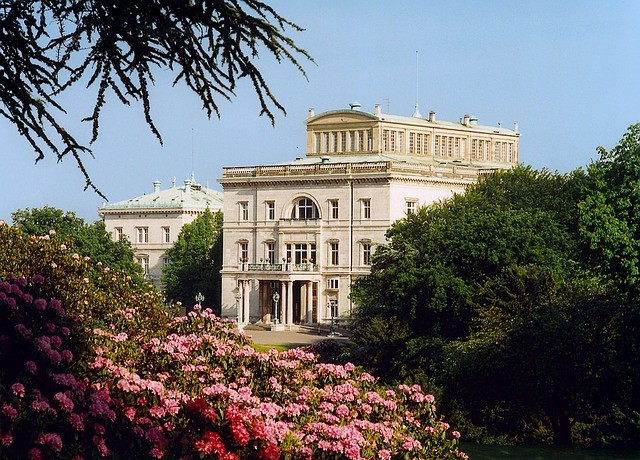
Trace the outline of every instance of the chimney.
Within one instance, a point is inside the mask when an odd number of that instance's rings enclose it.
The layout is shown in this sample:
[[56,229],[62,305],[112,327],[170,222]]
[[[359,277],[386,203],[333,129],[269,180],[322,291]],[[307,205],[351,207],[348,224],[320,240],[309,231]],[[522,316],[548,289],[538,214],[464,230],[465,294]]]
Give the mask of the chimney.
[[469,121],[470,125],[477,125],[478,119],[478,118],[474,116],[470,116],[470,117]]
[[465,126],[469,126],[470,124],[470,115],[466,114],[465,114],[463,118],[463,123]]
[[431,122],[435,122],[436,120],[436,115],[435,111],[430,111],[428,121]]
[[153,182],[153,189],[154,193],[156,193],[160,191],[160,188],[161,182],[156,180],[156,181]]
[[382,114],[381,112],[381,108],[380,104],[375,104],[374,107],[374,113],[376,116],[380,116]]
[[360,110],[361,108],[361,104],[357,102],[354,102],[349,104],[351,110]]
[[514,124],[514,132],[518,133],[519,131],[519,125],[517,121],[515,121]]
[[188,179],[184,181],[185,188],[185,192],[187,193],[191,193],[192,180]]
[[315,115],[314,108],[309,108],[308,111],[308,118],[310,118],[314,116]]

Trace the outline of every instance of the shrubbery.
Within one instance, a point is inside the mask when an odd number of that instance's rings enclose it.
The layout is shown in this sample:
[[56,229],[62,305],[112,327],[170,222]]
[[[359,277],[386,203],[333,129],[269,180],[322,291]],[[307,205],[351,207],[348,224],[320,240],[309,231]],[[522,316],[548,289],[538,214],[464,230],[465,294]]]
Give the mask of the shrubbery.
[[152,291],[72,253],[52,239],[29,237],[3,224],[0,228],[0,328],[0,458],[238,458],[426,458],[439,459],[467,457],[458,450],[457,434],[437,416],[433,398],[414,386],[401,385],[393,389],[379,387],[371,376],[350,365],[319,364],[313,354],[303,350],[261,353],[252,348],[250,339],[237,332],[234,323],[220,320],[209,311],[196,309],[186,317],[173,318]]

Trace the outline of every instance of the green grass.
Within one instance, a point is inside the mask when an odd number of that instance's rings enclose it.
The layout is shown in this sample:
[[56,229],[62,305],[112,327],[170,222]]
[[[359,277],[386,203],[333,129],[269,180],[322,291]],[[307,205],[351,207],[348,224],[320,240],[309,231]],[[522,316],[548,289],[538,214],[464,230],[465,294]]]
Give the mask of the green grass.
[[267,352],[271,350],[271,349],[275,349],[279,351],[286,351],[293,348],[295,348],[299,345],[291,344],[279,344],[275,345],[263,344],[252,344],[252,346],[256,351],[261,352]]

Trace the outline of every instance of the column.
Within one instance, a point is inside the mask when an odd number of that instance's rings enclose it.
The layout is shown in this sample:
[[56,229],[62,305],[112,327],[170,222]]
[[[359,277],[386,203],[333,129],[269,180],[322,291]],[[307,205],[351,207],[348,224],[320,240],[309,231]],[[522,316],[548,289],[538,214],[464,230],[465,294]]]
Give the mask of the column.
[[243,324],[248,324],[250,317],[250,306],[249,302],[250,290],[250,280],[242,280],[243,292]]
[[307,290],[306,311],[306,317],[305,319],[307,324],[311,324],[313,321],[313,285],[314,283],[310,281],[306,285]]
[[280,303],[278,313],[279,324],[284,324],[286,316],[285,315],[287,299],[287,291],[286,286],[287,288],[286,282],[281,282]]
[[287,315],[286,322],[290,327],[293,323],[293,282],[288,280],[287,285]]

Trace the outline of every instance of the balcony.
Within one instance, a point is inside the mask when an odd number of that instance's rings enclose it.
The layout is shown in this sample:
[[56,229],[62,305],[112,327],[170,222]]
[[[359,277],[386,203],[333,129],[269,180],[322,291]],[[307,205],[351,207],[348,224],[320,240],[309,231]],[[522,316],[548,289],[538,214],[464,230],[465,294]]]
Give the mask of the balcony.
[[319,265],[312,263],[303,263],[299,264],[291,263],[274,264],[266,263],[253,264],[249,263],[241,263],[239,267],[241,271],[251,271],[274,272],[315,272],[319,271]]

